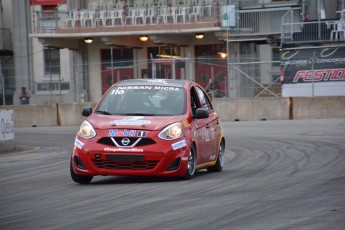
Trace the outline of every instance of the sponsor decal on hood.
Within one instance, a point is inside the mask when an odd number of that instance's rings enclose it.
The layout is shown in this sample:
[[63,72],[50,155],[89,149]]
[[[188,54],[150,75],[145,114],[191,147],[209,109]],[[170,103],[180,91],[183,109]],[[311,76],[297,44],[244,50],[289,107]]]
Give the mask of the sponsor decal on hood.
[[133,116],[122,119],[116,120],[111,121],[110,125],[127,125],[140,126],[144,125],[151,124],[151,122],[150,120],[146,120],[142,119],[145,117],[141,116]]

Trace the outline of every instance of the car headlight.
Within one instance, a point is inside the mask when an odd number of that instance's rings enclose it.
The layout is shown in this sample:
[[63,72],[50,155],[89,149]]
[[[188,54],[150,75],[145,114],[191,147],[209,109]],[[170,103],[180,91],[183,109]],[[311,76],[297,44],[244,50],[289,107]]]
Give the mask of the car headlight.
[[174,123],[168,126],[161,131],[158,136],[159,138],[167,140],[173,140],[179,138],[183,136],[182,129],[182,123],[180,122],[176,123]]
[[78,135],[83,138],[88,139],[93,137],[96,136],[96,133],[93,127],[89,122],[85,120],[81,125],[79,131],[78,130]]

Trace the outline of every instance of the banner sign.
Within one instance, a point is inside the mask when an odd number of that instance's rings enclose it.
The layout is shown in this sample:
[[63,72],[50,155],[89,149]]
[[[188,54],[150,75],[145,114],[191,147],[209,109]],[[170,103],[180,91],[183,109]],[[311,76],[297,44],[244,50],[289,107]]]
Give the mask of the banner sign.
[[236,26],[236,16],[235,5],[223,5],[225,6],[221,6],[221,26],[224,27],[228,28],[232,28]]
[[335,48],[309,49],[295,50],[283,51],[281,58],[281,72],[283,79],[283,84],[289,84],[311,82],[320,82],[341,81],[345,81],[345,47],[339,47]]
[[282,85],[282,96],[336,96],[345,95],[345,47],[326,47],[324,48],[314,48],[294,50],[283,50],[281,56],[281,68],[280,77]]
[[10,140],[14,139],[14,115],[13,110],[0,110],[0,127],[1,131],[0,136],[0,141]]

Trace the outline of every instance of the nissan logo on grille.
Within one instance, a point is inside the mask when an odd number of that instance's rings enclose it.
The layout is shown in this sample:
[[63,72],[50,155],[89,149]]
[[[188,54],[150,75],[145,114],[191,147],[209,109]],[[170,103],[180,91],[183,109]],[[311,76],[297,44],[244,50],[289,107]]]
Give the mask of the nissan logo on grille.
[[121,143],[125,146],[127,146],[130,142],[131,141],[127,138],[123,138],[121,141]]

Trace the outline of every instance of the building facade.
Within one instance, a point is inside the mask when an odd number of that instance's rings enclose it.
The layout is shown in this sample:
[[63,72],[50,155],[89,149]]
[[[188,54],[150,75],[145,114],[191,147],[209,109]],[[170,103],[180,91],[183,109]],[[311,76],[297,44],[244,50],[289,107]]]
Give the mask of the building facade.
[[5,77],[5,88],[14,88],[13,104],[18,104],[17,98],[21,87],[26,86],[32,93],[31,103],[39,104],[52,103],[71,103],[89,101],[97,101],[112,84],[122,79],[135,78],[172,78],[194,80],[206,88],[211,80],[218,83],[218,91],[211,94],[215,97],[232,97],[281,96],[280,69],[282,51],[313,46],[321,47],[342,46],[344,42],[341,32],[334,34],[335,24],[345,16],[341,13],[345,6],[344,0],[292,0],[288,1],[266,0],[79,0],[2,0],[2,4],[6,6],[2,13],[2,18],[11,16],[5,14],[9,8],[12,12],[12,25],[2,24],[11,28],[13,40],[13,77],[10,70]]

